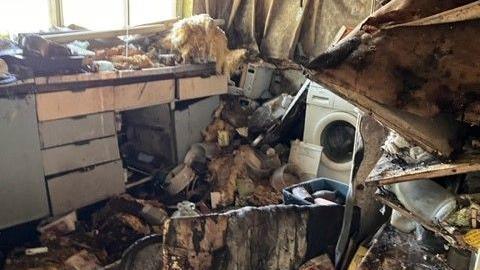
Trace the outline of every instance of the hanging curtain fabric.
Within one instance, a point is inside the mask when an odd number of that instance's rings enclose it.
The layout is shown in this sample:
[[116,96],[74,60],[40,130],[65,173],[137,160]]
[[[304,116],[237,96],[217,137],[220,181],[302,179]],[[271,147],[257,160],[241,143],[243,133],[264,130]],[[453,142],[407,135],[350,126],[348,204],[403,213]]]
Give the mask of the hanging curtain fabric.
[[369,15],[371,10],[372,0],[194,0],[192,9],[194,14],[206,13],[217,19],[224,19],[226,23],[223,27],[229,37],[229,44],[231,48],[243,47],[259,53],[266,58],[279,59],[293,59],[295,55],[310,59],[327,49],[341,27],[345,25],[349,30]]

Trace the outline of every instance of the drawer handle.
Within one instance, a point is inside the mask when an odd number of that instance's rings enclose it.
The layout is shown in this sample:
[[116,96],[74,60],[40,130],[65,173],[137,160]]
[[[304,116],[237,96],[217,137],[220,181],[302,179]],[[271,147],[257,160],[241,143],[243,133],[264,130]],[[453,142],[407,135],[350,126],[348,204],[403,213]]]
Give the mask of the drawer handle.
[[77,116],[72,116],[71,119],[76,120],[84,119],[87,118],[87,115],[79,115]]
[[87,145],[91,142],[89,141],[81,141],[79,142],[74,142],[74,145],[78,145],[79,146],[83,145]]
[[83,86],[79,85],[72,85],[74,86],[70,86],[68,90],[72,92],[76,92],[83,91],[87,90],[87,88]]

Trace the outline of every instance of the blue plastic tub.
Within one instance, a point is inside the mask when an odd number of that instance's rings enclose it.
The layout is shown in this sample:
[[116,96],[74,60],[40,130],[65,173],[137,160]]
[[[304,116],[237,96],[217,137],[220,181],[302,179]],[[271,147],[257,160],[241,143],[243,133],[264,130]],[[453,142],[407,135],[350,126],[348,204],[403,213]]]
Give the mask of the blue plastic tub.
[[326,178],[318,178],[294,185],[286,188],[282,190],[283,196],[284,204],[289,205],[293,204],[294,205],[311,205],[312,203],[297,197],[293,195],[292,190],[296,187],[300,187],[298,186],[304,187],[311,195],[315,192],[320,190],[337,191],[338,195],[342,197],[344,202],[347,195],[349,188],[349,186],[345,184],[338,181]]

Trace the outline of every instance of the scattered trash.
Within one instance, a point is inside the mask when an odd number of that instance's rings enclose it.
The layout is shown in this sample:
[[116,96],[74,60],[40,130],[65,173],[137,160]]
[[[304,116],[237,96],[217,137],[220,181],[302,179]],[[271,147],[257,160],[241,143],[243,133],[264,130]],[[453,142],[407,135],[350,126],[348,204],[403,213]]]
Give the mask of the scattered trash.
[[476,249],[480,249],[480,229],[475,229],[468,231],[463,237],[465,242],[470,246]]
[[317,176],[321,158],[323,148],[321,146],[310,144],[297,140],[292,142],[290,151],[289,162],[297,166],[302,174],[304,178],[314,178]]
[[188,217],[192,217],[199,216],[198,212],[196,210],[195,204],[191,202],[187,201],[184,201],[177,204],[177,211],[176,211],[172,214],[171,218]]
[[164,186],[164,190],[168,192],[171,195],[175,195],[182,191],[194,180],[195,180],[196,176],[195,172],[189,167],[183,164],[180,164],[171,171],[167,176],[165,180]]
[[297,197],[301,199],[306,201],[313,202],[314,199],[310,194],[304,187],[300,186],[292,189],[292,194]]
[[409,218],[405,217],[395,210],[393,210],[391,215],[390,224],[402,232],[406,233],[410,233],[415,230],[416,226],[417,226],[416,222]]
[[324,254],[324,255],[319,256],[310,260],[304,264],[298,269],[300,270],[334,270],[335,268],[332,262],[328,256],[329,255]]
[[77,218],[76,212],[71,212],[71,213],[43,225],[40,225],[37,229],[41,235],[42,239],[47,240],[52,240],[72,232],[76,230],[76,226]]
[[115,69],[115,67],[113,63],[109,61],[103,60],[96,60],[98,61],[93,61],[93,71],[95,72],[99,72],[114,71]]
[[[283,189],[283,193],[285,204],[310,205],[313,203],[328,205],[344,205],[346,196],[349,189],[349,186],[343,183],[328,179],[324,178],[318,178],[301,183],[293,185]],[[298,191],[300,186],[302,189],[301,193],[298,192],[294,193],[294,189]],[[303,195],[305,191],[311,195],[309,196]],[[314,198],[312,203],[312,199],[304,199],[310,197]],[[297,196],[300,194],[302,196]]]
[[321,198],[315,198],[314,200],[314,204],[319,205],[328,206],[337,205],[337,203],[333,202],[332,201]]
[[421,147],[412,145],[402,137],[394,131],[390,131],[390,132],[382,148],[384,151],[391,155],[399,158],[404,161],[408,164],[417,164],[430,162],[435,160],[434,156],[422,149]]
[[29,248],[25,250],[25,255],[30,256],[41,254],[48,253],[49,250],[48,247],[39,247],[37,248]]
[[270,181],[271,185],[276,189],[274,190],[280,191],[289,186],[292,185],[299,183],[302,179],[302,177],[300,173],[300,170],[296,165],[292,164],[287,164],[277,169],[273,174]]
[[100,268],[100,264],[97,258],[92,254],[88,253],[88,251],[84,250],[83,250],[78,253],[72,256],[65,261],[65,265],[67,269],[76,270],[96,270]]
[[230,133],[227,131],[223,130],[219,130],[218,133],[218,145],[221,147],[226,147],[230,145]]

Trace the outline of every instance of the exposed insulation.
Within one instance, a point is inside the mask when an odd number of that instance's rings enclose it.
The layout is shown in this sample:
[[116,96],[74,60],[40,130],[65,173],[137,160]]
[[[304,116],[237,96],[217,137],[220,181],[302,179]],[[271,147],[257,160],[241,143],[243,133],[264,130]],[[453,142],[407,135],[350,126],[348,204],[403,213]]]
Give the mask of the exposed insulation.
[[212,18],[205,14],[201,14],[184,19],[175,23],[170,33],[166,39],[166,44],[169,44],[172,48],[180,53],[184,63],[199,63],[216,62],[216,71],[220,74],[229,74],[237,69],[239,65],[246,56],[247,51],[243,49],[235,50],[229,50],[227,44],[227,39],[224,31],[217,26]]

